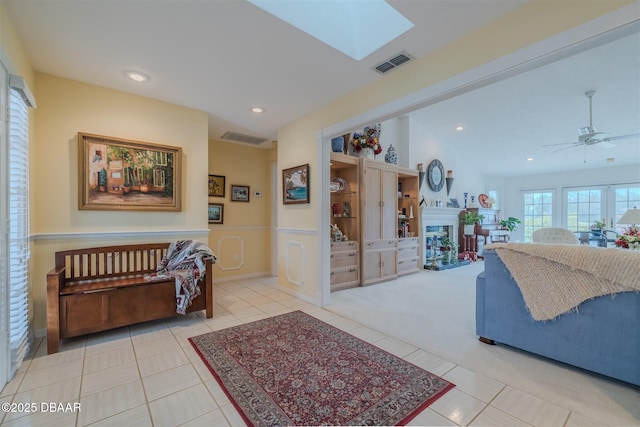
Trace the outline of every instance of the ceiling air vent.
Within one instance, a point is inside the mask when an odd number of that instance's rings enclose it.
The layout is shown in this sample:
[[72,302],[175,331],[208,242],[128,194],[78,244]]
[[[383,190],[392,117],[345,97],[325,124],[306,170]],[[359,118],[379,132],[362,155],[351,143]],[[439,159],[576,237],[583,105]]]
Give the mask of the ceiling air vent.
[[221,136],[222,139],[236,142],[240,142],[255,145],[260,145],[269,140],[266,138],[257,137],[239,133],[235,132],[231,132],[229,131]]
[[373,68],[376,71],[381,74],[384,74],[409,61],[415,58],[406,52],[402,50],[402,52],[387,60],[379,64]]

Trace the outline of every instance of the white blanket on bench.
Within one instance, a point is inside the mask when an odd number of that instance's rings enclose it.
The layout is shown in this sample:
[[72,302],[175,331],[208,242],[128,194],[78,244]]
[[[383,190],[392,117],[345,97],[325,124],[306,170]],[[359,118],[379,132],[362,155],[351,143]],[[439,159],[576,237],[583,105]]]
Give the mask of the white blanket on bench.
[[214,264],[217,258],[204,243],[198,241],[186,240],[179,240],[171,243],[166,254],[161,261],[157,268],[157,272],[145,276],[145,280],[151,281],[169,277],[175,278],[176,292],[176,312],[179,314],[184,314],[194,298],[201,294],[200,288],[197,284],[204,278],[206,270],[205,260],[210,258]]

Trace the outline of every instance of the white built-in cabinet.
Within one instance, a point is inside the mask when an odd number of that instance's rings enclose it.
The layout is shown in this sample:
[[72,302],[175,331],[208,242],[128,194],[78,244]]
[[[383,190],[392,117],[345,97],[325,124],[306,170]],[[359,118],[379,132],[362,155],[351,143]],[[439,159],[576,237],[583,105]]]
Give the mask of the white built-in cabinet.
[[413,170],[373,160],[357,158],[337,153],[331,153],[331,180],[348,184],[337,189],[333,186],[331,193],[331,223],[336,225],[347,236],[344,241],[337,241],[332,235],[331,252],[331,291],[359,285],[363,286],[396,278],[400,275],[417,272],[420,268],[420,239],[419,188],[418,171]]

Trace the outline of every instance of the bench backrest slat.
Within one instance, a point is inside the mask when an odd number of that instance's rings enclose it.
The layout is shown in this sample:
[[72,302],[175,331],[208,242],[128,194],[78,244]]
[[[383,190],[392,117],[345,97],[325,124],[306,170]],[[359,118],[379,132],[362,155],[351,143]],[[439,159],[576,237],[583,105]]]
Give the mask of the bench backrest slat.
[[139,275],[155,272],[169,246],[169,243],[157,243],[153,244],[126,245],[79,249],[56,252],[55,257],[56,268],[65,267],[65,283],[70,283],[102,278]]

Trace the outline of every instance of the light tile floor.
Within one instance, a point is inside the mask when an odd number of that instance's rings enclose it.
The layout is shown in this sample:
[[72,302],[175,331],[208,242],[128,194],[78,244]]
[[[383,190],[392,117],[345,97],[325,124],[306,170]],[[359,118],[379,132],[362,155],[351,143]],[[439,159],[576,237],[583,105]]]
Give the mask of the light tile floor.
[[[215,311],[213,319],[206,319],[203,313],[158,321],[65,341],[58,354],[46,355],[46,342],[38,339],[34,349],[15,377],[0,393],[0,403],[14,403],[14,409],[23,409],[18,405],[36,403],[35,412],[4,412],[1,426],[243,426],[244,422],[188,341],[188,337],[296,310],[301,310],[361,338],[451,381],[458,385],[416,417],[409,425],[538,426],[594,426],[601,425],[588,418],[433,355],[419,348],[332,312],[314,306],[276,289],[275,278],[261,278],[215,284]],[[81,411],[55,411],[59,404],[80,403]]]

